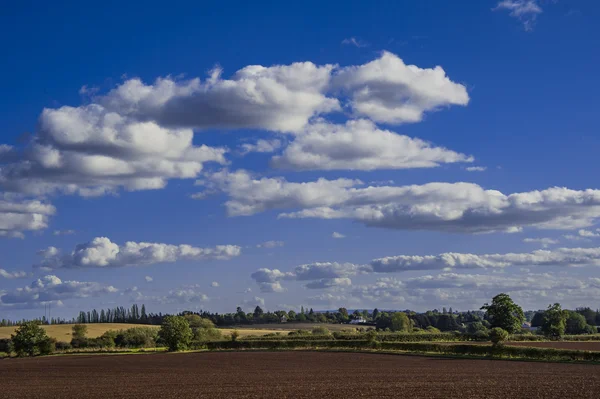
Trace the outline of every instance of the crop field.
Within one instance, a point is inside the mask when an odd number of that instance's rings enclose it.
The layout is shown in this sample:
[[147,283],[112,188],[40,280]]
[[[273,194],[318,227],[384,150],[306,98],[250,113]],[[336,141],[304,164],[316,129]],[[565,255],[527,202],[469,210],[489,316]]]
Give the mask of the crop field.
[[[151,326],[137,324],[105,323],[93,323],[91,324],[87,324],[87,337],[92,338],[98,337],[110,330],[117,330],[126,329],[134,327],[155,327]],[[42,326],[50,337],[57,339],[59,341],[71,341],[72,324],[56,324],[54,325],[46,325]],[[11,335],[17,327],[0,327],[0,339],[6,338],[10,338]]]
[[[87,337],[91,338],[95,338],[110,330],[118,330],[136,327],[147,327],[160,328],[157,326],[134,324],[106,323],[93,323],[87,324]],[[47,325],[43,326],[49,336],[58,340],[67,342],[71,340],[72,324],[59,324],[55,325]],[[271,329],[246,328],[240,327],[238,330],[240,337],[251,335],[261,336],[270,333],[275,333],[279,332],[285,335],[291,329]],[[0,327],[0,339],[9,338],[17,327]],[[228,336],[234,329],[220,329],[223,334]]]
[[70,398],[86,397],[95,398],[126,398],[137,397],[152,398],[177,397],[246,398],[279,397],[312,398],[317,397],[340,398],[357,398],[361,397],[496,398],[516,397],[531,398],[596,398],[600,396],[600,366],[593,365],[482,360],[447,359],[411,356],[347,353],[290,352],[204,352],[206,353],[101,356],[66,356],[3,360],[0,364],[1,396],[9,398],[51,397]]

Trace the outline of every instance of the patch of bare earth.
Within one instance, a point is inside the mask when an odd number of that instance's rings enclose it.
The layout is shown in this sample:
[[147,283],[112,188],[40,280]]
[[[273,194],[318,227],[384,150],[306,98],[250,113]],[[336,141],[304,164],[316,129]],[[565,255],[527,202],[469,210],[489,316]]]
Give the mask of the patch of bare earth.
[[445,359],[424,357],[350,353],[285,352],[214,352],[208,353],[107,356],[73,356],[0,360],[0,397],[12,398],[187,398],[194,397],[217,398],[401,398],[596,398],[600,397],[600,366],[593,365]]

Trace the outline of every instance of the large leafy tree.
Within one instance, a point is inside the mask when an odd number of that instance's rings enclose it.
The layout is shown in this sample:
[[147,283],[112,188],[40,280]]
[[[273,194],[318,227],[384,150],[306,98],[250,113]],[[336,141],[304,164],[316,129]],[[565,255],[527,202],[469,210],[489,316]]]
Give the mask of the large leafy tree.
[[571,311],[567,311],[566,326],[566,334],[582,334],[586,333],[586,329],[587,325],[586,318],[582,315],[576,312]]
[[390,330],[396,332],[407,332],[411,330],[412,324],[407,314],[403,312],[396,312],[391,315]]
[[193,334],[188,321],[182,316],[166,316],[164,319],[159,332],[159,336],[167,346],[170,351],[175,351],[184,350],[188,348],[193,336]]
[[22,324],[11,337],[13,349],[17,354],[19,356],[34,356],[40,354],[49,354],[53,351],[51,339],[47,335],[45,330],[35,321],[30,321]]
[[494,297],[491,304],[484,304],[481,309],[486,311],[487,318],[489,319],[492,328],[497,327],[501,328],[512,334],[520,331],[525,318],[522,308],[513,302],[509,295],[502,293]]
[[559,339],[565,334],[566,328],[567,312],[563,311],[559,303],[555,303],[554,305],[550,305],[544,313],[544,317],[542,325],[541,330],[546,337],[554,339]]

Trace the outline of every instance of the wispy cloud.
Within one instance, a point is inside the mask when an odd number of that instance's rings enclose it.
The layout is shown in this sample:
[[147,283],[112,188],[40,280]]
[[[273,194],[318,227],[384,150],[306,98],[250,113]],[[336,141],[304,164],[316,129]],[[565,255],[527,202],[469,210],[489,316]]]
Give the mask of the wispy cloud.
[[525,31],[532,31],[536,21],[537,15],[543,12],[543,11],[537,0],[504,0],[499,2],[493,11],[499,11],[504,10],[509,11],[509,15],[520,20],[523,24]]
[[343,40],[342,43],[344,45],[351,45],[359,48],[366,47],[370,44],[354,37],[350,37]]

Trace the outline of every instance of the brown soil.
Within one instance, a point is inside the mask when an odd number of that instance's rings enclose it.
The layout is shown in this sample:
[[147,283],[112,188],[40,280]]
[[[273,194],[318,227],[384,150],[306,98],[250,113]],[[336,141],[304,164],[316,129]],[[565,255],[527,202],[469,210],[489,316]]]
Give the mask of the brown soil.
[[214,398],[404,398],[598,398],[600,394],[600,366],[592,365],[516,362],[485,360],[464,360],[377,354],[298,352],[215,352],[211,353],[102,356],[71,356],[28,359],[13,359],[0,361],[0,398],[189,398],[193,397]]

